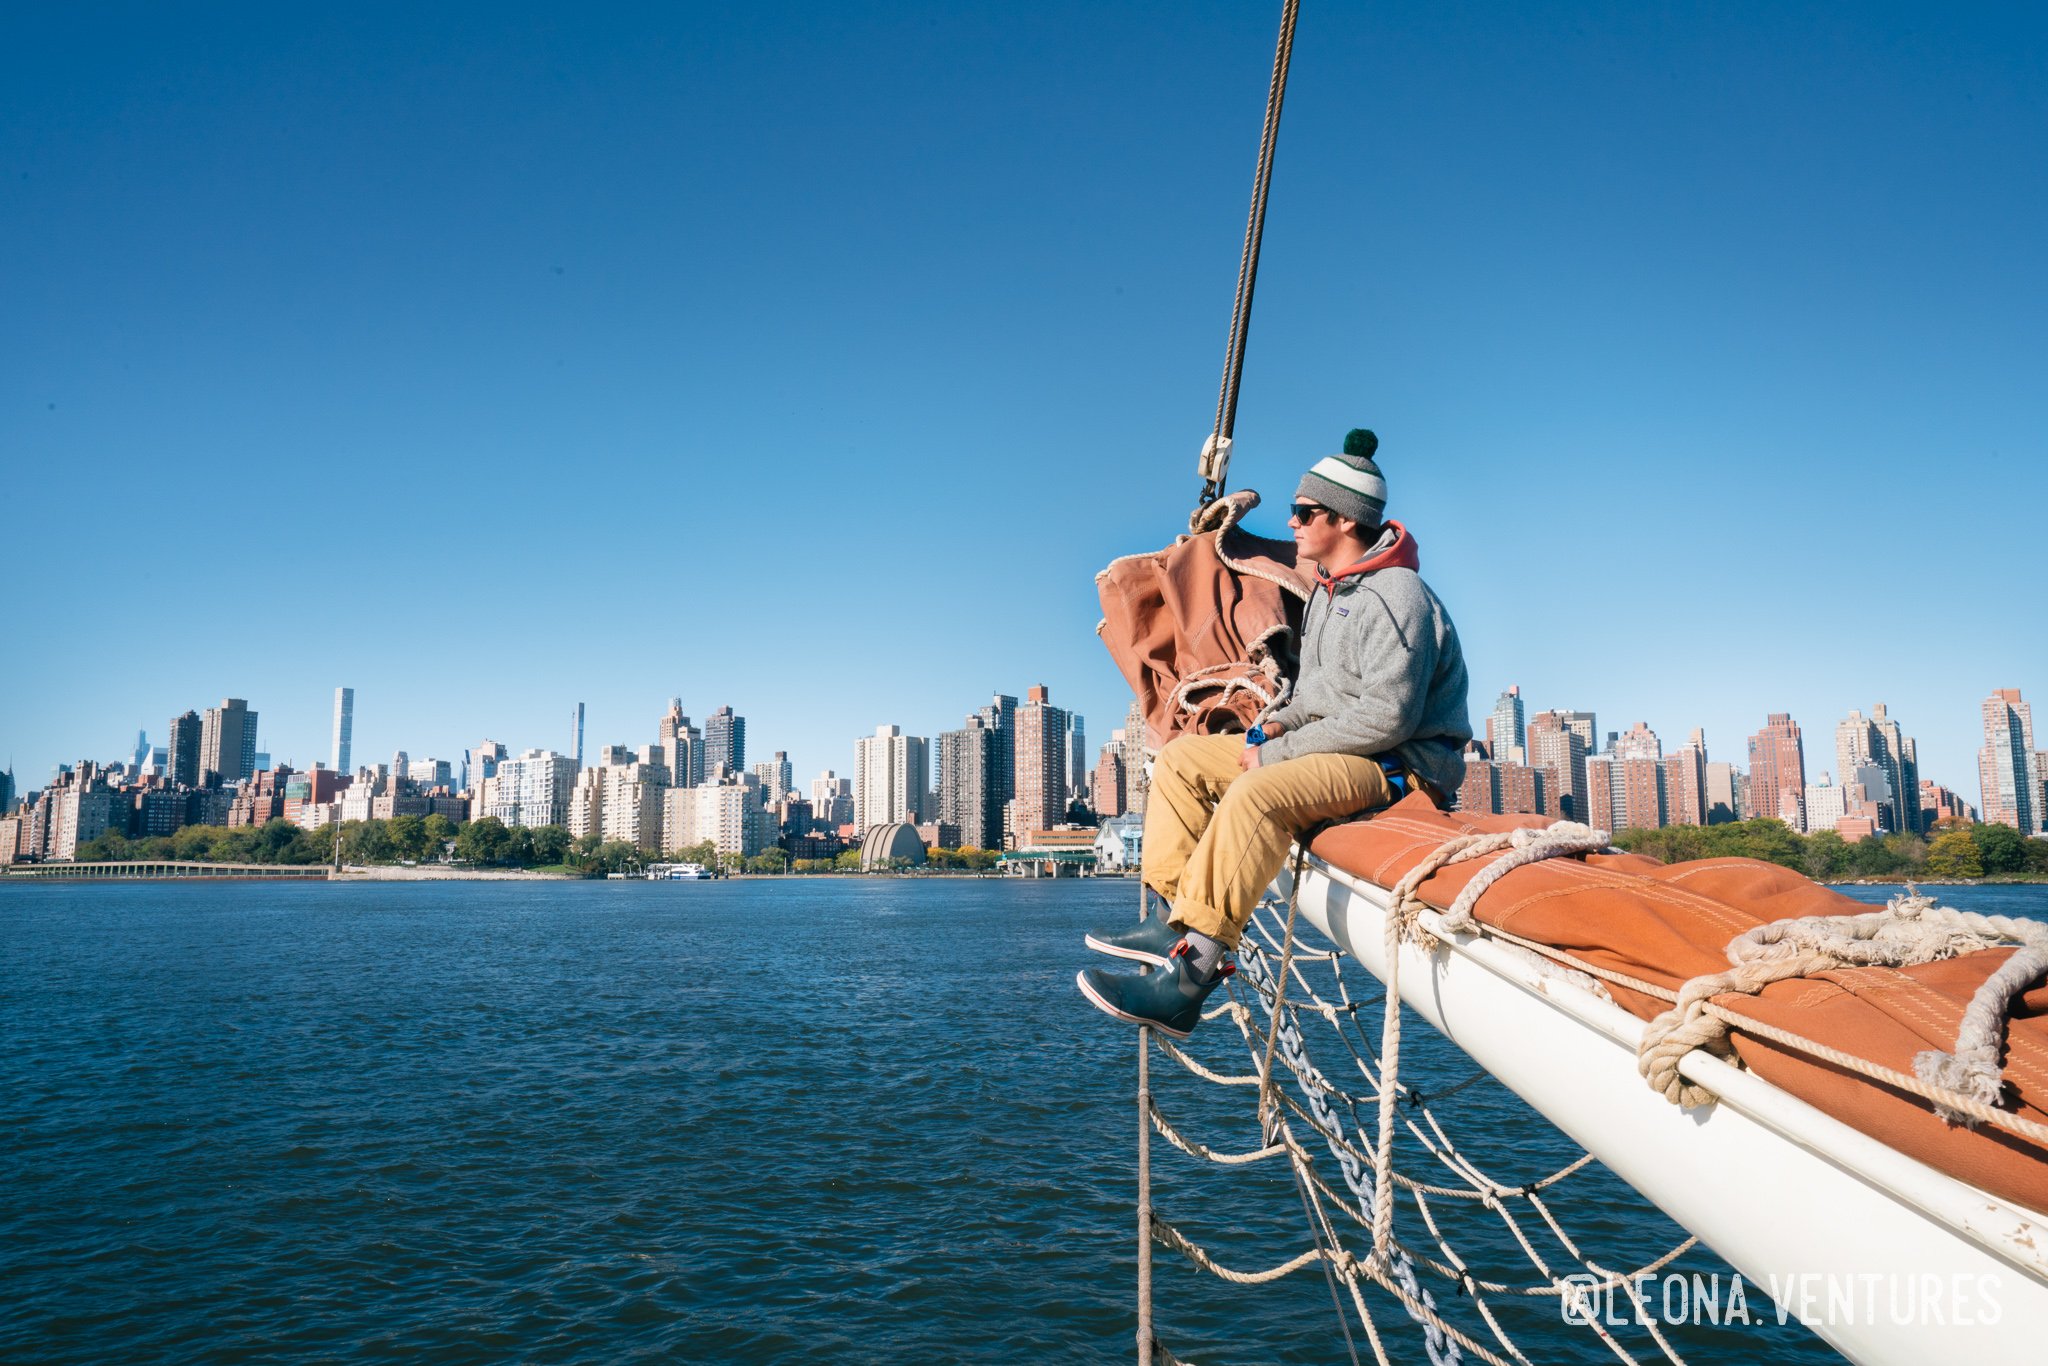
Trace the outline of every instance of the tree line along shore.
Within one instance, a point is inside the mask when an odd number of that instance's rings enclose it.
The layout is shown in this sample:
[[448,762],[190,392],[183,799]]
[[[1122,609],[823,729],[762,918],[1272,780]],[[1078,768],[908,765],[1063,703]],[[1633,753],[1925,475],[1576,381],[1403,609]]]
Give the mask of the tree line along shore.
[[[1802,836],[1774,818],[1713,825],[1624,830],[1614,835],[1616,846],[1670,862],[1719,857],[1750,857],[1779,864],[1822,882],[1899,880],[2048,882],[2048,840],[2024,838],[2006,825],[1950,824],[1926,836],[1887,835],[1850,843],[1830,830]],[[348,822],[339,828],[341,862],[352,865],[457,864],[481,868],[534,870],[584,878],[639,871],[655,859],[629,842],[572,836],[563,826],[508,827],[492,816],[460,823],[434,815]],[[188,826],[169,836],[133,839],[110,832],[78,848],[79,862],[160,861],[317,865],[335,861],[336,828],[305,830],[276,818],[259,827]],[[708,841],[668,853],[665,861],[692,862],[734,874],[824,874],[861,872],[859,851],[849,850],[831,859],[790,859],[778,847],[750,856],[718,853]],[[928,850],[928,868],[953,871],[991,871],[999,858],[995,851],[966,848]]]
[[1613,840],[1618,847],[1671,863],[1717,857],[1748,857],[1780,864],[1821,882],[1969,881],[2048,882],[2048,839],[2028,839],[2006,825],[1949,823],[1938,827],[1927,836],[1904,834],[1876,836],[1851,843],[1830,829],[1803,836],[1776,819],[1757,819],[1706,826],[1683,826],[1618,831]]
[[[166,861],[313,866],[334,863],[337,854],[344,865],[466,865],[477,868],[534,870],[576,878],[638,872],[652,862],[690,862],[736,874],[821,874],[861,872],[860,850],[848,850],[831,859],[790,859],[782,848],[771,848],[750,856],[718,852],[710,841],[674,850],[657,859],[630,842],[574,836],[563,826],[507,826],[493,816],[457,823],[441,815],[402,816],[304,830],[279,817],[259,826],[189,825],[168,836],[133,838],[110,832],[78,847],[76,862]],[[987,872],[995,867],[999,853],[973,848],[929,850],[927,868]]]

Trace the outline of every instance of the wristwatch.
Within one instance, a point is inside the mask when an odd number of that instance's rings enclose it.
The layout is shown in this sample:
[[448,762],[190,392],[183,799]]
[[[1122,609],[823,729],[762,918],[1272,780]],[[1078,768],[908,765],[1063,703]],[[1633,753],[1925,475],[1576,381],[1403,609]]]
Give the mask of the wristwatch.
[[1262,725],[1254,724],[1245,734],[1247,746],[1256,746],[1263,745],[1268,739]]

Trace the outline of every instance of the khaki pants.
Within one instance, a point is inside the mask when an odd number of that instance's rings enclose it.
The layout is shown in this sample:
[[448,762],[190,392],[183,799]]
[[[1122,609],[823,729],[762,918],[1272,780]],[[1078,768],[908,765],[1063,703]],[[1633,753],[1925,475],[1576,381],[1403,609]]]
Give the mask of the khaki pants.
[[1260,897],[1284,864],[1294,836],[1321,822],[1388,805],[1396,795],[1377,760],[1345,754],[1311,754],[1242,771],[1237,763],[1245,745],[1240,735],[1182,736],[1168,743],[1155,761],[1144,828],[1142,859],[1143,881],[1172,904],[1171,925],[1197,931],[1234,948]]

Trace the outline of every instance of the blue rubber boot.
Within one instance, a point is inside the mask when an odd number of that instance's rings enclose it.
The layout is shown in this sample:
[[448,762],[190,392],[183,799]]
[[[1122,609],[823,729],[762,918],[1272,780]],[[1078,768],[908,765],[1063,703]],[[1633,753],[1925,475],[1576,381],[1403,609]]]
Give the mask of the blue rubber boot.
[[1102,953],[1160,966],[1166,965],[1171,951],[1180,938],[1180,933],[1167,922],[1162,903],[1152,904],[1148,894],[1148,909],[1142,919],[1119,930],[1098,929],[1086,935],[1084,941],[1088,947]]
[[1201,1020],[1202,1007],[1208,996],[1235,968],[1223,963],[1213,977],[1205,981],[1195,980],[1182,943],[1175,946],[1165,964],[1133,974],[1120,974],[1101,969],[1084,969],[1077,976],[1077,986],[1093,1005],[1116,1018],[1135,1024],[1152,1026],[1176,1038],[1186,1039]]

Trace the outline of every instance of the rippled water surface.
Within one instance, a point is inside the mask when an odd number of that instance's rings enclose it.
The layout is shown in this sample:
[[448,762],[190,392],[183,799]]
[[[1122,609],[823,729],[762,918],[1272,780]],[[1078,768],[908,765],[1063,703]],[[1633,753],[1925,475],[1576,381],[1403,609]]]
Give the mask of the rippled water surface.
[[[1072,985],[1084,929],[1134,913],[1132,884],[931,879],[709,883],[11,886],[0,891],[0,1266],[0,1360],[45,1362],[1104,1360],[1128,1356],[1133,1325],[1134,1035],[1084,1006]],[[1329,1289],[1314,1271],[1256,1290],[1227,1287],[1160,1253],[1159,1331],[1181,1356],[1206,1362],[1345,1360]],[[1154,1144],[1160,1211],[1240,1267],[1264,1267],[1308,1247],[1300,1201],[1282,1167],[1219,1173]],[[1574,1155],[1555,1133],[1488,1081],[1440,1109],[1461,1142],[1507,1180],[1538,1176]],[[1610,1265],[1648,1259],[1680,1235],[1596,1168],[1558,1187],[1559,1217]],[[1258,1146],[1246,1097],[1156,1071],[1164,1107],[1218,1148]],[[1683,1329],[1677,1339],[1692,1361],[1830,1360],[1802,1330]],[[1548,1306],[1509,1308],[1518,1341],[1539,1361],[1613,1359]],[[1460,1226],[1475,1264],[1533,1279],[1495,1220]],[[1418,1025],[1409,1064],[1454,1082],[1470,1069]],[[1221,1020],[1194,1040],[1204,1058],[1243,1071],[1244,1046]],[[1395,1361],[1425,1360],[1417,1333],[1375,1292]],[[1726,1269],[1698,1251],[1678,1264],[1703,1274]],[[1473,1316],[1438,1282],[1453,1315]]]

